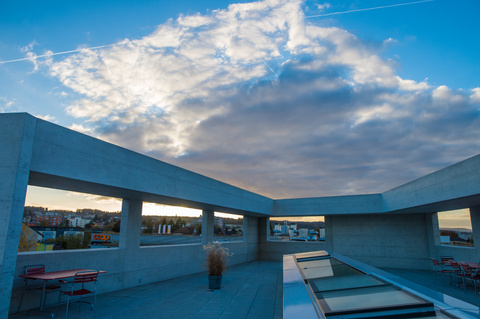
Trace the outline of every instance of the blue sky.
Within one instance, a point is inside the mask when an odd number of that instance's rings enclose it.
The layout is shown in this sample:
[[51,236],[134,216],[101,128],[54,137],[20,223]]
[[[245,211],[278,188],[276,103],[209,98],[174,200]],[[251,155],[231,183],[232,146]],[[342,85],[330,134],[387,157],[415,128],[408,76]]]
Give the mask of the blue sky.
[[480,2],[472,0],[448,1],[297,1],[275,0],[254,2],[196,1],[9,1],[0,3],[0,112],[27,112],[72,129],[273,198],[323,196],[382,192],[479,153],[480,57]]

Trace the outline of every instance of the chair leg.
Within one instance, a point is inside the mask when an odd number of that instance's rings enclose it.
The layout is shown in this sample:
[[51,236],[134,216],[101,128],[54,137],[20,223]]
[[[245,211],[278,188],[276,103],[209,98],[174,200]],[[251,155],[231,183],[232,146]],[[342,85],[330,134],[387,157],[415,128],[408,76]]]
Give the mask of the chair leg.
[[56,315],[58,314],[60,303],[61,305],[61,297],[62,293],[59,291],[58,301],[57,304],[56,311]]
[[97,305],[96,295],[96,291],[94,294],[94,303],[95,317],[97,316],[97,308],[96,303]]
[[23,291],[18,307],[17,312],[20,312],[21,307],[25,293],[25,291]]
[[69,296],[67,300],[66,313],[66,317],[65,318],[67,319],[68,318],[68,314],[69,306],[70,298]]

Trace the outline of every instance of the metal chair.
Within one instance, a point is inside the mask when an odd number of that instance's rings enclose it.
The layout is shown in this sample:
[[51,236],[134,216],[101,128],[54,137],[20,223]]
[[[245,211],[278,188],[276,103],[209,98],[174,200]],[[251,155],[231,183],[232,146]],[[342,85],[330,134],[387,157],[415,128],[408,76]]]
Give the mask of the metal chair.
[[463,262],[459,262],[460,265],[462,269],[463,285],[463,287],[466,294],[466,289],[467,281],[471,281],[474,287],[475,291],[475,295],[477,295],[477,281],[480,280],[480,277],[475,270],[471,268],[468,264]]
[[437,275],[441,276],[442,286],[444,280],[443,278],[445,274],[448,274],[450,277],[450,282],[451,280],[451,276],[453,272],[453,269],[446,269],[444,264],[441,263],[437,260],[433,258],[431,258],[433,265],[434,270],[436,274],[434,281],[435,283],[436,281]]
[[453,278],[455,278],[455,285],[458,286],[458,284],[457,279],[461,280],[462,288],[465,282],[465,279],[463,275],[463,270],[458,262],[454,261],[455,260],[450,260],[449,263],[452,267],[453,268],[452,273]]
[[[25,278],[25,284],[24,288],[19,304],[17,312],[20,312],[21,307],[25,293],[28,291],[36,290],[39,291],[43,290],[43,286],[37,286],[39,285],[32,286],[31,282],[36,279]],[[46,272],[46,268],[44,264],[39,264],[35,265],[29,265],[24,267],[24,271],[25,275],[38,274],[42,274]],[[45,306],[48,293],[52,292],[59,291],[61,286],[59,285],[46,285],[45,288],[45,298],[40,303],[40,309],[43,309]]]
[[[86,303],[90,304],[92,310],[94,309],[94,305],[96,305],[96,288],[98,281],[98,277],[99,271],[81,271],[76,273],[74,278],[72,282],[61,281],[67,289],[60,291],[59,302],[60,305],[61,294],[67,296],[66,317],[68,319],[68,312],[71,298],[78,297],[80,298],[78,300],[74,300],[71,302],[77,302]],[[84,296],[90,296],[93,295],[94,299],[94,303],[83,300]]]

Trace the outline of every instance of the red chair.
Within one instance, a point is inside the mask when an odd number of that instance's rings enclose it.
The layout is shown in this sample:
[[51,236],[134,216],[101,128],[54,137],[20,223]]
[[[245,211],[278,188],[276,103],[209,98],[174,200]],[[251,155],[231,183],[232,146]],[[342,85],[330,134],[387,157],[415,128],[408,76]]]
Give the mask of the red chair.
[[[60,293],[67,296],[66,317],[68,319],[68,314],[69,306],[71,298],[80,297],[76,300],[71,301],[76,302],[86,303],[90,304],[92,310],[94,309],[94,305],[96,305],[96,288],[98,281],[98,277],[99,271],[81,271],[76,273],[74,278],[72,282],[61,281],[68,288],[65,290],[61,290]],[[87,296],[94,296],[94,302],[93,304],[82,299]],[[60,296],[59,298],[59,304],[60,302]]]
[[446,266],[437,260],[433,258],[431,258],[433,264],[434,270],[436,274],[434,281],[435,283],[436,281],[437,275],[441,276],[442,284],[443,285],[444,278],[443,280],[443,278],[445,274],[448,274],[450,278],[450,282],[451,280],[451,276],[453,272],[453,269],[451,268],[446,268]]
[[[25,278],[25,283],[24,290],[21,297],[18,308],[17,312],[20,312],[21,307],[25,293],[28,291],[37,290],[42,290],[44,286],[34,285],[31,283],[34,279]],[[39,264],[37,265],[29,265],[24,267],[24,271],[25,275],[42,274],[46,272],[46,268],[44,264]],[[59,285],[46,285],[45,288],[45,294],[43,302],[41,300],[40,308],[42,311],[45,306],[48,293],[52,292],[59,291],[61,286]]]
[[440,262],[443,264],[447,264],[451,261],[454,261],[454,257],[450,256],[440,256]]
[[478,275],[478,272],[471,268],[468,264],[463,262],[459,262],[460,265],[462,269],[462,273],[464,288],[465,293],[466,289],[467,281],[471,281],[474,287],[475,291],[475,295],[476,295],[477,281],[480,280],[480,275]]
[[455,277],[455,285],[458,286],[458,283],[457,278],[462,284],[462,288],[464,284],[465,283],[463,275],[463,270],[458,262],[451,260],[449,262],[452,267],[452,274],[454,279]]

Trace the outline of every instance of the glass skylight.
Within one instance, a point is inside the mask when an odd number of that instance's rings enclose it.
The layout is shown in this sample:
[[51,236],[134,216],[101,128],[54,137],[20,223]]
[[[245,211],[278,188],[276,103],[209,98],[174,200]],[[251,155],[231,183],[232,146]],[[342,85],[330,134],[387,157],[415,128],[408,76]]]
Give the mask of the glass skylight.
[[317,312],[321,313],[320,318],[334,319],[341,318],[455,318],[438,311],[432,302],[428,301],[379,278],[373,275],[365,273],[337,259],[330,256],[324,251],[303,253],[293,255],[298,268],[309,293],[316,306]]

